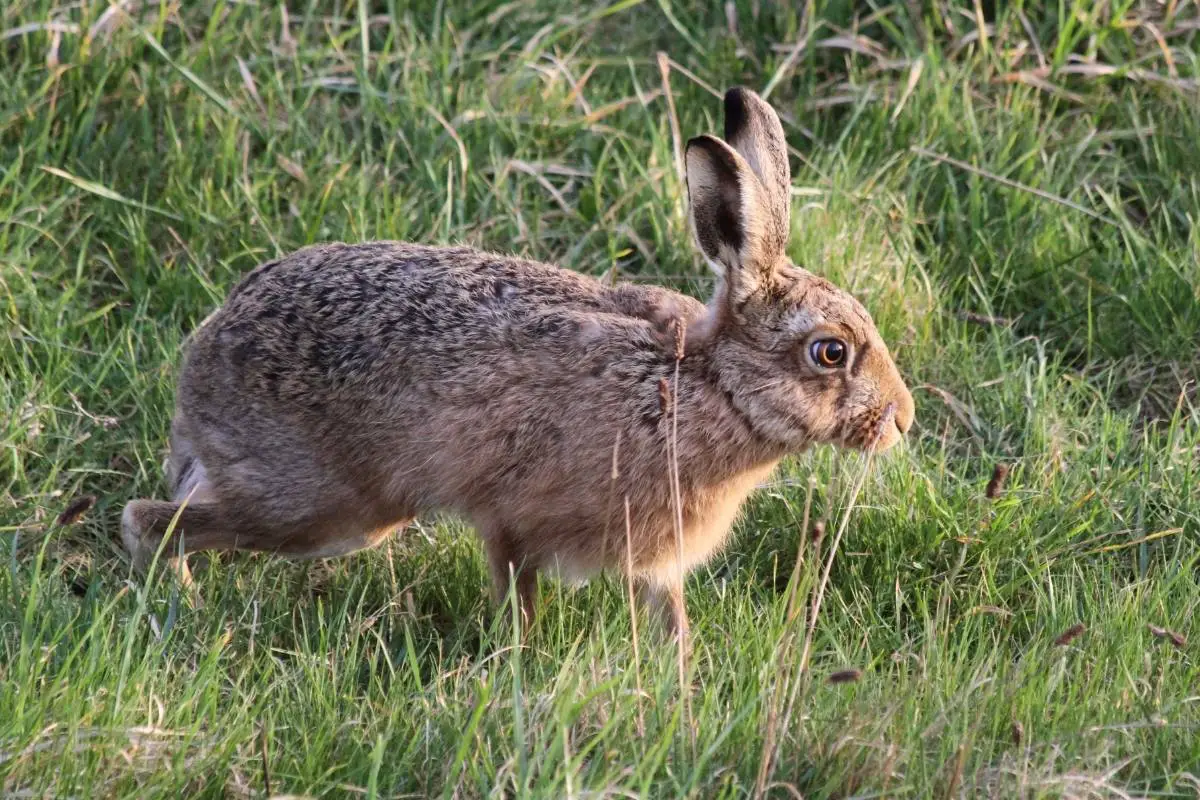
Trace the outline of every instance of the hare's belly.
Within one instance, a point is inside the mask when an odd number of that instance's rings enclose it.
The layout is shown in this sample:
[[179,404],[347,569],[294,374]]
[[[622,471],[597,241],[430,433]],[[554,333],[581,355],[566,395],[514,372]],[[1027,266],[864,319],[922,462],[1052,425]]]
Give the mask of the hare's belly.
[[581,582],[604,569],[625,568],[632,556],[632,572],[656,582],[673,581],[681,569],[685,574],[705,562],[725,544],[744,500],[775,467],[771,464],[741,474],[717,487],[684,498],[684,524],[682,537],[676,535],[674,507],[632,508],[627,530],[622,513],[609,521],[604,530],[592,530],[588,536],[582,529],[564,535],[572,526],[547,526],[546,531],[556,527],[560,536],[555,539],[538,537],[532,544],[539,569],[566,582]]
[[543,558],[538,569],[549,578],[571,585],[581,585],[587,583],[589,579],[602,572],[606,565],[598,563],[596,559],[575,557],[567,554],[555,554]]

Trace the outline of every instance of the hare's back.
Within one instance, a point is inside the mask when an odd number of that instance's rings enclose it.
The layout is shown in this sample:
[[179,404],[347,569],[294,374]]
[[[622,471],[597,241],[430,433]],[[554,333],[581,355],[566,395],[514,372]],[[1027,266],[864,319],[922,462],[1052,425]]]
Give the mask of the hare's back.
[[590,349],[616,360],[625,348],[638,357],[655,348],[653,316],[664,302],[696,303],[656,287],[607,287],[592,278],[548,265],[496,255],[464,247],[444,248],[387,242],[356,245],[333,244],[309,247],[254,269],[230,294],[225,305],[195,336],[181,379],[180,398],[192,397],[197,403],[274,402],[325,409],[339,399],[362,405],[417,385],[434,392],[457,385],[445,381],[452,373],[467,371],[490,383],[553,367],[572,368]]
[[407,332],[418,330],[417,322],[429,322],[432,332],[464,323],[485,324],[493,311],[503,308],[515,313],[526,307],[566,304],[600,308],[610,290],[587,276],[544,264],[493,254],[467,247],[437,247],[395,242],[377,242],[353,245],[331,244],[306,247],[284,258],[264,264],[252,271],[233,289],[222,312],[226,322],[282,318],[287,322],[321,323],[321,327],[361,326],[386,336],[385,323],[400,324]]

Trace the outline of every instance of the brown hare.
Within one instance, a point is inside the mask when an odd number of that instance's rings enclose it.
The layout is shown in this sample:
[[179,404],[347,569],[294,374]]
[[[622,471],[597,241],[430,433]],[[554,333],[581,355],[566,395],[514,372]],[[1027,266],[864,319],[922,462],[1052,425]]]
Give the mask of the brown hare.
[[720,279],[708,305],[662,288],[604,283],[561,268],[471,249],[387,242],[311,246],[252,270],[193,337],[180,374],[169,461],[172,501],[134,500],[124,508],[121,535],[136,564],[147,564],[182,505],[167,556],[202,550],[256,550],[304,558],[339,556],[372,546],[419,514],[436,509],[457,512],[475,525],[485,545],[497,596],[506,596],[512,575],[521,607],[532,615],[536,573],[547,569],[578,578],[608,567],[628,573],[671,628],[684,635],[688,625],[677,575],[707,560],[725,542],[742,501],[784,456],[818,443],[883,450],[898,442],[913,422],[913,400],[868,313],[851,295],[787,261],[790,173],[783,130],[774,110],[753,92],[735,87],[725,97],[725,140],[703,135],[687,143],[686,168],[691,220],[697,243]]

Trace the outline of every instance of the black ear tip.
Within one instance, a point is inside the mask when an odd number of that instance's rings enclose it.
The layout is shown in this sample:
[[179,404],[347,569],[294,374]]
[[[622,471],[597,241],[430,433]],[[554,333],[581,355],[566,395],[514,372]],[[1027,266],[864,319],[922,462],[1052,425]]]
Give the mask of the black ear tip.
[[724,98],[724,102],[727,104],[735,101],[742,102],[745,95],[751,91],[744,86],[733,86],[728,89]]
[[749,113],[749,106],[753,92],[741,86],[729,89],[724,98],[724,124],[726,141],[730,140],[747,124]]
[[690,138],[685,145],[685,155],[694,150],[702,151],[716,158],[720,158],[720,152],[721,148],[715,142],[713,137],[706,135],[701,135]]
[[710,149],[704,137],[698,136],[688,140],[684,148],[684,157],[686,162],[690,164],[693,157],[693,153],[709,153]]
[[728,145],[712,136],[702,135],[689,140],[685,148],[685,159],[694,151],[703,152],[708,163],[732,176],[736,176],[739,170],[736,157],[733,151]]

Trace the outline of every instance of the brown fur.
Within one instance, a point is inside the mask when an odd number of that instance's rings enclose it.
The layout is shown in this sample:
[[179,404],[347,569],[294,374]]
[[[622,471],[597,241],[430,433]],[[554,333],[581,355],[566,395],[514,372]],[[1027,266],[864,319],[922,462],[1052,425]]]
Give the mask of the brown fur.
[[[139,564],[153,555],[176,512],[184,551],[243,548],[309,558],[340,555],[373,545],[418,514],[437,509],[456,511],[474,523],[485,543],[498,593],[506,593],[511,570],[522,606],[531,613],[535,571],[554,570],[578,577],[612,566],[633,573],[651,605],[663,606],[671,626],[686,629],[681,593],[672,588],[678,569],[700,564],[722,545],[743,500],[783,456],[820,442],[885,449],[898,441],[913,419],[912,400],[867,312],[849,294],[786,261],[789,174],[783,131],[772,109],[751,92],[735,89],[726,98],[728,143],[706,136],[691,140],[687,154],[689,194],[697,241],[723,280],[709,306],[659,287],[609,286],[570,271],[462,247],[440,248],[390,242],[312,246],[256,268],[232,291],[223,308],[195,334],[181,372],[169,470],[173,502],[133,500],[123,513],[123,539]],[[836,335],[851,348],[845,368],[828,370],[811,362],[809,343]],[[674,427],[684,552],[677,551],[669,455]],[[625,500],[629,500],[632,561],[626,555]],[[677,361],[677,319],[684,329],[683,359]]]

